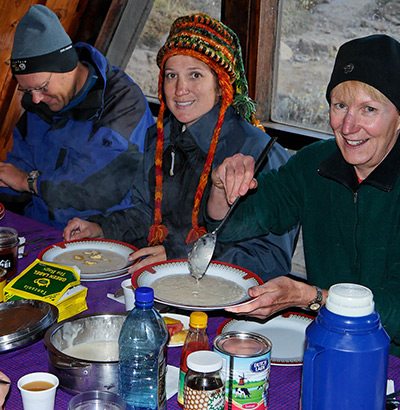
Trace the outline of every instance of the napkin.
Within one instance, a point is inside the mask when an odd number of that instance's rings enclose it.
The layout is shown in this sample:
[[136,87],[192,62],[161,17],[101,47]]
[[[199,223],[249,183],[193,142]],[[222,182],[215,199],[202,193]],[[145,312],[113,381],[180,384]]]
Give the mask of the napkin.
[[387,389],[386,394],[388,395],[395,392],[394,381],[390,379],[388,379],[387,382]]
[[107,293],[107,297],[115,301],[120,303],[125,304],[124,295],[122,294],[121,296],[117,297],[113,296],[115,295],[111,293]]
[[19,241],[18,254],[18,259],[23,258],[23,254],[25,247],[24,245],[26,241],[26,238],[24,237],[19,237]]
[[178,392],[179,378],[180,369],[177,367],[171,365],[167,365],[166,380],[166,390],[167,400],[173,396]]

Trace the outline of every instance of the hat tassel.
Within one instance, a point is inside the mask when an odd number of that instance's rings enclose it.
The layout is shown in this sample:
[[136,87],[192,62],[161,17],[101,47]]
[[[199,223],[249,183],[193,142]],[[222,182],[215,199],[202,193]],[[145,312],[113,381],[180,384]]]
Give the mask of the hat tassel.
[[168,230],[166,226],[161,224],[155,224],[151,226],[149,230],[148,241],[149,246],[151,246],[160,245],[164,241],[168,234]]

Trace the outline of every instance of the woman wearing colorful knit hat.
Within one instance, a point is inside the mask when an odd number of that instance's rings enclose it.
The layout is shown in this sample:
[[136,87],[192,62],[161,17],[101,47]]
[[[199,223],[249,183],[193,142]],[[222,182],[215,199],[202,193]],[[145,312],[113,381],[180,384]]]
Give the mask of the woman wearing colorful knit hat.
[[[120,240],[130,243],[142,249],[131,255],[131,261],[146,257],[131,268],[131,272],[148,264],[176,258],[186,258],[192,242],[205,232],[202,209],[204,192],[209,188],[209,172],[227,157],[239,152],[257,157],[271,138],[258,126],[255,116],[255,104],[249,97],[239,42],[235,33],[220,22],[204,14],[194,14],[178,18],[172,25],[167,41],[157,54],[157,63],[160,68],[158,90],[161,104],[157,124],[148,131],[142,170],[132,190],[134,207],[126,212],[115,212],[106,217],[92,217],[87,221],[73,219],[64,230],[64,238],[68,240],[86,237],[102,237]],[[235,243],[218,245],[213,259],[234,264],[251,270],[265,279],[288,273],[290,269],[293,244],[296,230],[281,236],[267,235]],[[276,143],[270,154],[265,169],[276,168],[285,163],[290,155]]]

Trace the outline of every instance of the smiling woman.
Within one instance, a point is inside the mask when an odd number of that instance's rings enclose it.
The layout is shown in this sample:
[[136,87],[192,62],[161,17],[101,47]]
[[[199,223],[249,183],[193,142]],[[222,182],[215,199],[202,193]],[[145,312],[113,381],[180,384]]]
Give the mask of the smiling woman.
[[[171,259],[186,259],[194,241],[205,232],[202,208],[211,169],[221,163],[228,156],[242,151],[257,158],[271,139],[258,125],[255,115],[255,104],[249,97],[240,44],[237,35],[223,23],[205,14],[192,14],[177,18],[172,25],[167,38],[157,55],[157,63],[159,67],[158,94],[160,106],[156,127],[150,128],[147,133],[143,165],[132,189],[134,206],[126,213],[113,212],[106,217],[92,216],[86,221],[75,219],[70,222],[64,232],[64,238],[68,240],[99,236],[131,243],[141,249],[129,256],[131,262],[138,261],[130,267],[130,274],[147,265]],[[254,272],[264,279],[290,272],[290,260],[296,228],[282,236],[262,236],[223,246],[218,246],[214,255],[215,260],[231,263]],[[277,168],[289,159],[289,154],[276,143],[269,154],[264,170]]]
[[367,84],[356,81],[347,81],[336,86],[331,92],[330,122],[339,148],[345,160],[354,167],[359,181],[364,180],[383,160],[392,149],[397,139],[400,128],[400,117],[397,108],[390,100],[377,90]]
[[[305,260],[307,268],[307,284],[284,277],[275,278],[262,285],[249,290],[250,296],[258,298],[245,306],[229,309],[233,312],[264,318],[292,306],[311,309],[324,304],[330,287],[338,282],[363,284],[373,292],[376,309],[381,316],[382,322],[391,339],[391,353],[400,356],[400,305],[398,295],[400,291],[400,265],[399,261],[400,235],[400,183],[400,140],[400,88],[392,85],[400,83],[400,43],[386,35],[374,35],[350,40],[339,48],[325,98],[331,106],[331,124],[336,138],[314,143],[300,150],[276,172],[263,173],[257,177],[257,191],[243,200],[219,236],[219,240],[227,242],[270,232],[283,232],[298,221],[302,226]],[[254,159],[236,154],[213,171],[210,195],[207,209],[211,218],[208,229],[214,229],[230,208],[230,204],[239,194],[244,195],[253,182]]]
[[221,95],[220,87],[218,84],[217,77],[214,72],[207,64],[196,58],[184,55],[176,55],[168,59],[165,64],[164,91],[167,106],[171,112],[179,121],[187,126],[191,125],[213,108]]

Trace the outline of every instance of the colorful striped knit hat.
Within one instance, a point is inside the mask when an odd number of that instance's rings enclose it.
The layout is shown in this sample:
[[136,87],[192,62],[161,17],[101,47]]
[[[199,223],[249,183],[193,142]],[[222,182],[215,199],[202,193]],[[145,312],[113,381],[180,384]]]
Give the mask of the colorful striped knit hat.
[[245,75],[240,45],[237,35],[229,28],[219,21],[204,14],[193,14],[176,19],[172,25],[166,42],[157,54],[157,63],[160,68],[158,87],[158,96],[161,104],[157,122],[157,141],[155,157],[156,186],[155,193],[155,208],[154,223],[150,229],[148,239],[149,245],[157,245],[162,243],[168,234],[166,226],[161,224],[162,220],[161,206],[162,198],[162,162],[164,137],[163,118],[166,107],[163,95],[164,65],[168,58],[175,55],[186,55],[194,57],[204,62],[216,73],[222,94],[220,110],[207,157],[196,192],[192,214],[192,229],[188,234],[186,242],[190,243],[206,232],[205,228],[198,225],[198,215],[202,196],[207,183],[226,109],[231,105],[238,114],[254,125],[263,128],[255,118],[255,103],[248,97],[248,85]]

